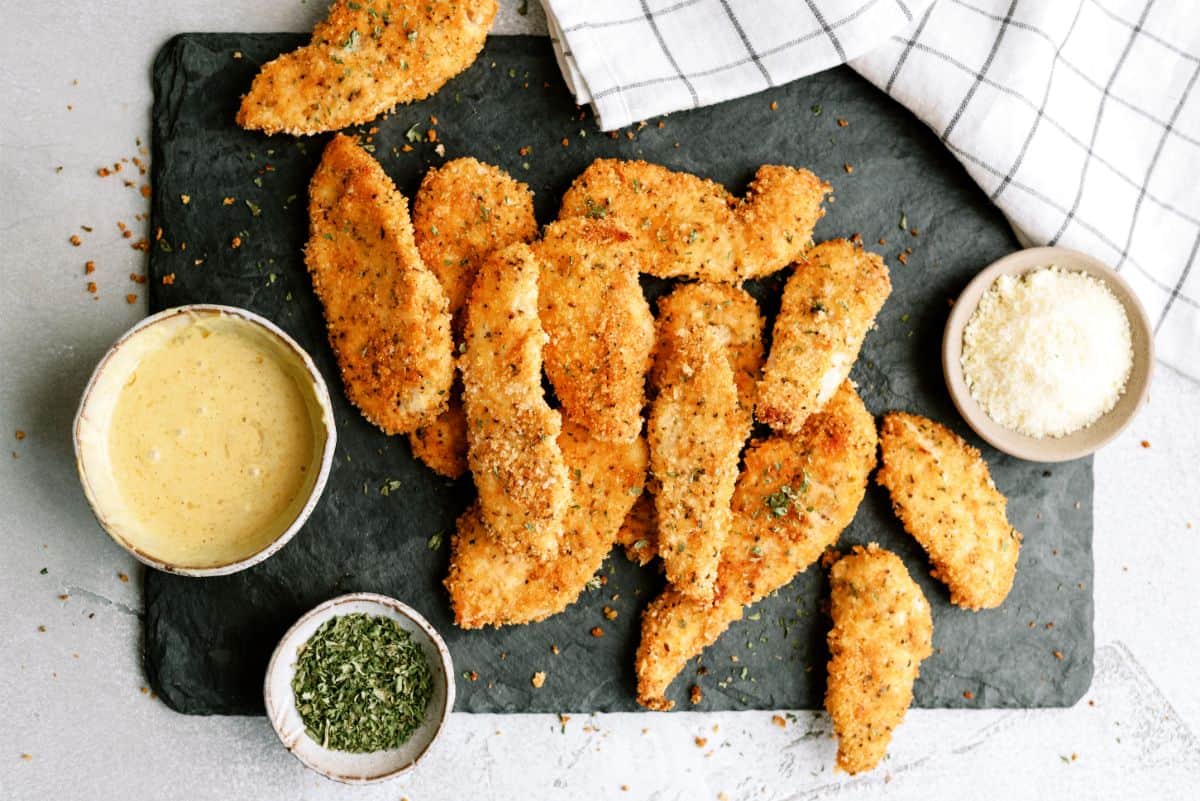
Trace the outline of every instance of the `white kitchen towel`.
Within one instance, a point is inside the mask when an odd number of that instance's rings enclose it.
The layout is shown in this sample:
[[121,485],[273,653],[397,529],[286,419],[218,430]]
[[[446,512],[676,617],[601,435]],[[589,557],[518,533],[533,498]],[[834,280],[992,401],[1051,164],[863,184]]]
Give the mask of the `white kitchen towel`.
[[561,68],[579,103],[592,103],[602,128],[609,130],[661,114],[755,93],[846,61],[930,126],[1007,217],[1027,244],[1057,244],[1088,252],[1119,270],[1135,287],[1151,318],[1160,362],[1200,380],[1200,89],[1200,3],[1192,0],[788,0],[543,0]]

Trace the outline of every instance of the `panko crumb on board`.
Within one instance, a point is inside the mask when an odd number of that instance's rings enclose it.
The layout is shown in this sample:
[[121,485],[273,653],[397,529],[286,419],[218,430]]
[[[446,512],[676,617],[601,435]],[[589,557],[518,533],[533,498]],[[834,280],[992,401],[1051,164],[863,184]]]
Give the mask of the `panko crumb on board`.
[[564,417],[586,427],[598,439],[629,443],[639,436],[643,427],[642,412],[646,402],[645,381],[650,367],[655,339],[654,319],[638,279],[641,258],[627,231],[612,222],[585,218],[553,222],[533,246],[542,268],[539,298],[542,322],[550,338],[545,357],[545,370],[560,402]]
[[869,473],[875,468],[877,441],[874,420],[848,380],[820,412],[810,417],[799,436],[777,434],[749,445],[733,498],[733,524],[719,563],[715,601],[700,601],[668,586],[649,606],[642,616],[642,631],[635,662],[638,704],[651,709],[664,710],[674,707],[666,692],[688,661],[712,644],[733,622],[741,618],[745,607],[780,589],[817,560],[851,522],[865,494]]
[[[492,253],[518,242],[530,242],[538,235],[531,190],[501,169],[471,158],[459,158],[427,171],[413,200],[414,239],[426,266],[436,275],[446,294],[455,332],[462,332],[462,310],[481,263]],[[461,401],[461,384],[454,384],[446,411],[431,423],[408,435],[414,455],[437,473],[456,480],[468,471],[466,420]]]
[[811,243],[814,226],[824,213],[822,204],[831,187],[805,169],[767,164],[759,168],[741,200],[715,182],[648,162],[598,159],[577,177],[563,197],[559,220],[577,217],[613,220],[629,230],[644,255],[643,272],[660,277],[685,277],[736,284],[776,272],[798,258]]
[[899,725],[912,702],[914,685],[922,661],[931,655],[933,626],[930,605],[898,556],[872,543],[865,548],[856,545],[852,553],[837,560],[830,570],[830,594],[833,625],[828,635],[830,654],[825,702],[838,742],[837,767],[853,775],[875,768],[885,755],[893,730]]
[[877,482],[888,489],[896,515],[928,554],[933,567],[932,574],[949,588],[951,603],[969,610],[993,609],[1003,603],[1014,582],[1022,536],[1006,519],[1006,498],[999,492],[979,451],[943,425],[915,414],[892,412],[884,416],[881,431],[882,465],[876,476]]
[[549,406],[542,385],[542,356],[547,337],[538,315],[539,266],[527,244],[517,243],[490,255],[481,265],[467,302],[460,366],[468,437],[468,460],[479,496],[478,505],[483,522],[501,545],[543,558],[556,555],[563,532],[563,518],[572,493],[566,466],[558,442],[562,421],[560,413]]
[[886,265],[878,255],[857,247],[846,239],[837,239],[821,243],[802,255],[784,288],[780,311],[774,323],[772,345],[758,385],[756,417],[777,430],[798,433],[808,415],[820,409],[849,374],[869,330],[892,289]]
[[648,449],[641,436],[630,443],[601,442],[579,426],[566,422],[558,441],[571,477],[571,502],[564,516],[564,533],[558,555],[546,560],[501,548],[483,527],[477,503],[461,516],[452,540],[450,570],[445,582],[457,626],[468,629],[526,624],[539,621],[565,610],[590,584],[615,542],[617,531],[643,488],[648,462]]
[[445,410],[454,375],[450,319],[445,295],[435,276],[425,267],[415,244],[406,201],[379,164],[350,137],[339,134],[330,141],[310,182],[310,233],[305,249],[305,260],[325,317],[330,343],[336,356],[347,395],[368,420],[389,434],[405,434],[429,423]]
[[236,120],[241,127],[271,134],[311,135],[368,122],[399,104],[421,100],[435,93],[450,79],[470,66],[481,52],[497,10],[496,0],[435,0],[398,4],[375,0],[334,0],[326,19],[315,26],[310,43],[264,64],[243,99]]

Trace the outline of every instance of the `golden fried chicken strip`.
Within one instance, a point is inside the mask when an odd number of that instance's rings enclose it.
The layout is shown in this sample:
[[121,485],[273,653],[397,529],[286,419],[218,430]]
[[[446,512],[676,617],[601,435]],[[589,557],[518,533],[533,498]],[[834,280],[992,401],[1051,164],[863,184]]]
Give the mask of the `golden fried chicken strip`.
[[436,473],[451,479],[457,479],[466,474],[469,467],[467,457],[468,446],[466,417],[461,394],[461,386],[457,381],[452,387],[446,410],[430,423],[415,430],[408,435],[413,455]]
[[[517,242],[531,242],[537,235],[532,192],[501,169],[470,158],[458,158],[427,172],[412,203],[416,245],[425,263],[438,278],[447,296],[455,332],[462,329],[462,309],[481,262],[491,253]],[[461,400],[461,388],[457,383],[452,390],[447,410],[430,425],[417,430],[409,438],[413,453],[437,473],[456,479],[467,471],[467,430]]]
[[785,285],[780,312],[775,320],[772,345],[758,387],[756,418],[777,430],[798,433],[808,415],[820,409],[849,374],[865,337],[891,290],[888,270],[878,255],[859,249],[845,239],[826,241],[805,253]]
[[644,485],[648,457],[645,440],[639,437],[630,443],[603,442],[590,435],[584,428],[567,422],[558,440],[572,477],[572,502],[564,518],[564,535],[559,555],[547,560],[539,560],[526,553],[504,550],[484,528],[477,504],[473,506],[458,520],[458,531],[452,539],[450,571],[446,581],[457,626],[468,629],[536,622],[562,611],[577,599],[611,549],[618,529]]
[[389,434],[408,433],[436,418],[445,409],[454,374],[450,321],[445,295],[436,278],[426,269],[415,246],[406,200],[377,162],[349,137],[339,134],[330,141],[310,182],[310,236],[305,249],[306,262],[325,316],[330,342],[337,358],[347,395],[368,420]]
[[542,351],[547,338],[538,316],[539,266],[528,246],[519,242],[489,256],[480,267],[467,304],[464,331],[464,351],[460,360],[468,437],[468,461],[478,490],[481,518],[500,543],[509,549],[524,550],[543,559],[556,553],[562,535],[563,515],[570,500],[570,482],[558,441],[562,416],[547,404],[542,385]]
[[[756,301],[743,289],[724,284],[699,282],[680,285],[658,301],[658,326],[660,331],[679,326],[694,326],[704,323],[718,328],[725,339],[741,406],[747,416],[751,416],[755,402],[757,383],[763,365],[764,351],[762,336],[764,321]],[[673,356],[660,335],[651,380],[651,387],[656,385]]]
[[638,280],[638,259],[624,230],[606,221],[574,219],[548,225],[541,240],[533,246],[542,266],[540,300],[541,320],[550,338],[545,355],[545,368],[566,418],[580,424],[601,440],[630,443],[640,434],[645,403],[645,378],[651,363],[655,337],[654,320]]
[[563,198],[559,218],[589,217],[613,219],[630,231],[643,255],[642,271],[659,277],[689,277],[732,284],[778,271],[797,258],[811,243],[813,228],[823,214],[822,202],[830,187],[805,169],[767,165],[760,168],[742,200],[738,200],[715,182],[642,161],[599,159],[578,176]]
[[397,105],[427,98],[473,62],[483,46],[497,9],[496,0],[429,0],[391,3],[384,0],[334,0],[326,19],[315,26],[310,44],[265,63],[243,99],[236,120],[241,127],[273,134],[311,135],[367,122]]
[[825,704],[838,740],[837,767],[853,775],[874,769],[884,757],[894,729],[901,723],[913,697],[913,685],[918,676],[920,663],[932,653],[932,619],[930,606],[898,556],[871,543],[865,549],[857,545],[851,554],[840,558],[830,570],[832,628],[828,635],[830,654]]
[[647,424],[651,470],[658,486],[655,496],[658,547],[669,583],[680,593],[699,599],[711,599],[722,547],[731,527],[732,513],[730,505],[738,473],[738,458],[752,423],[740,405],[725,334],[720,327],[672,318],[660,319],[659,345],[665,356]]
[[652,709],[669,710],[674,704],[665,697],[668,687],[688,663],[743,615],[743,608],[778,590],[819,558],[851,522],[865,493],[868,475],[874,467],[877,443],[874,421],[850,383],[846,381],[821,412],[810,417],[798,436],[779,434],[750,444],[733,498],[733,527],[723,549],[714,601],[706,602],[689,597],[670,586],[650,604],[642,618],[642,635],[636,658],[638,703]]
[[653,496],[643,492],[637,499],[622,523],[616,535],[616,544],[623,547],[628,560],[640,566],[648,565],[658,554],[657,537],[657,526]]
[[516,180],[500,168],[467,157],[452,160],[426,173],[413,201],[413,219],[417,246],[427,266],[438,277],[448,298],[451,314],[456,316],[466,300],[480,265],[489,254],[517,242],[531,243],[537,236],[537,223],[534,215],[533,194],[527,185]]
[[934,567],[932,575],[948,586],[952,603],[974,611],[998,607],[1008,595],[1014,580],[1022,536],[1006,519],[1006,498],[998,491],[980,452],[946,427],[918,415],[894,411],[884,416],[881,428],[882,465],[875,479],[889,490],[894,510],[906,529],[927,552]]

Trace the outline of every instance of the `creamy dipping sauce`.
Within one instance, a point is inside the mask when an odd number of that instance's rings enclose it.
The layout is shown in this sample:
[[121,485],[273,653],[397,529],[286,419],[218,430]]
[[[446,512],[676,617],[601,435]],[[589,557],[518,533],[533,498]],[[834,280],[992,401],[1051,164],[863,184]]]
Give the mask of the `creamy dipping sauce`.
[[248,558],[272,543],[297,518],[308,499],[320,470],[326,435],[312,383],[297,355],[268,331],[233,315],[212,314],[203,316],[185,315],[160,333],[158,324],[137,333],[117,351],[124,362],[120,386],[111,387],[106,429],[95,432],[106,439],[107,471],[106,523],[134,549],[173,566],[202,567],[222,565]]

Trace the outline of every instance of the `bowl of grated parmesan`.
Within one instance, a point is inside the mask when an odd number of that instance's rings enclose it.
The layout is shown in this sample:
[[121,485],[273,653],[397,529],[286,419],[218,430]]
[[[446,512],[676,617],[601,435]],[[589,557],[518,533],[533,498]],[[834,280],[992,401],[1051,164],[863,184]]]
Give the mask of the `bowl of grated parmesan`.
[[945,329],[942,348],[943,372],[954,403],[968,424],[989,444],[1017,458],[1040,462],[1060,462],[1087,456],[1109,442],[1128,425],[1148,396],[1154,358],[1152,327],[1133,290],[1119,274],[1087,254],[1056,247],[1041,247],[1018,251],[988,266],[971,281],[955,301]]

